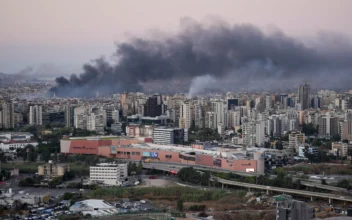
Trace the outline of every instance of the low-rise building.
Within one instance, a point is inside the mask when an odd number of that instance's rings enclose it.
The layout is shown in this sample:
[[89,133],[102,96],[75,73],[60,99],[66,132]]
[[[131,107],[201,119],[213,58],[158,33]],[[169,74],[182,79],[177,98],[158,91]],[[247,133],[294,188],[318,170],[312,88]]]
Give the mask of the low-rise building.
[[348,155],[348,151],[349,145],[347,143],[339,142],[333,142],[332,145],[332,153],[336,156],[338,155],[342,157],[346,157]]
[[79,201],[73,204],[69,209],[71,211],[75,213],[82,213],[84,216],[89,214],[93,217],[99,217],[111,215],[118,213],[118,209],[116,207],[109,203],[102,200],[92,199],[87,200]]
[[16,152],[16,148],[17,149],[25,148],[27,145],[31,145],[35,147],[38,145],[38,142],[34,141],[23,141],[19,142],[11,141],[7,143],[0,143],[0,149],[5,152]]
[[41,165],[38,166],[38,175],[44,176],[44,179],[47,180],[52,180],[53,178],[63,176],[65,173],[66,172],[70,170],[69,165],[67,164],[56,164],[52,162],[54,161],[49,161],[48,163]]
[[295,220],[309,220],[314,218],[315,217],[314,210],[312,207],[310,207],[305,203],[301,201],[293,200],[291,196],[287,195],[281,195],[276,197],[277,205],[276,219],[279,220],[288,220],[286,219]]
[[101,163],[94,166],[90,166],[90,180],[93,182],[102,182],[103,184],[110,185],[120,185],[124,182],[128,175],[127,172],[127,163]]
[[289,148],[297,149],[295,150],[298,151],[298,149],[299,145],[304,144],[305,144],[305,134],[300,132],[292,131],[289,135]]

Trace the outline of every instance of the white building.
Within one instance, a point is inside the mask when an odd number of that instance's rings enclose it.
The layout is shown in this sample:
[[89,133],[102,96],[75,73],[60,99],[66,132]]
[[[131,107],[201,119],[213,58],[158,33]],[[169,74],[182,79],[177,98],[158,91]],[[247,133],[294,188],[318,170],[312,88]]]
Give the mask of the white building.
[[115,124],[116,123],[119,122],[119,111],[117,110],[115,110],[111,112],[112,121],[113,119]]
[[191,113],[190,104],[189,102],[185,102],[181,105],[180,106],[180,110],[179,127],[182,128],[190,128],[191,126]]
[[204,128],[203,112],[202,111],[201,105],[197,104],[195,105],[194,106],[194,112],[195,126],[197,126],[199,128]]
[[29,124],[34,125],[42,125],[42,106],[34,105],[35,106],[30,106],[29,117]]
[[218,121],[217,120],[217,114],[214,112],[206,112],[205,117],[205,128],[217,129],[215,128],[217,128]]
[[217,100],[212,102],[211,101],[212,111],[216,113],[217,121],[217,123],[225,123],[224,114],[225,109],[224,104],[225,103],[221,100]]
[[118,209],[116,207],[109,203],[102,200],[93,199],[89,199],[87,200],[79,201],[75,203],[71,206],[69,210],[72,212],[77,213],[82,213],[84,216],[89,214],[93,217],[100,217],[112,215],[119,213]]
[[33,145],[35,148],[38,144],[38,142],[34,141],[29,141],[27,142],[16,142],[4,143],[0,143],[0,147],[1,151],[8,152],[16,152],[16,148],[17,149],[25,148],[28,145]]
[[184,140],[186,143],[188,140],[188,129],[176,128],[159,127],[155,127],[153,131],[153,143],[158,144],[183,144]]
[[101,182],[107,185],[121,185],[124,181],[127,176],[128,176],[127,171],[127,163],[118,163],[120,164],[112,163],[101,163],[94,166],[90,166],[90,180],[93,182]]
[[266,110],[270,110],[272,106],[272,100],[271,96],[267,95],[265,101],[266,106]]
[[228,126],[229,128],[233,128],[237,126],[240,126],[240,112],[238,111],[229,111],[228,114]]
[[218,134],[221,136],[223,136],[225,133],[225,125],[221,123],[219,123],[217,127]]

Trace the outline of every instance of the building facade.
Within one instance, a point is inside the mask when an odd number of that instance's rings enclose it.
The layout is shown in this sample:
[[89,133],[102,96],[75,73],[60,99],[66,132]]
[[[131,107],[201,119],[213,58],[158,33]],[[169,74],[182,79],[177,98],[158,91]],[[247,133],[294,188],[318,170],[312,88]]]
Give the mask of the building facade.
[[66,173],[64,172],[70,171],[69,165],[67,164],[56,164],[52,162],[54,161],[49,161],[48,163],[41,165],[38,166],[38,175],[43,176],[45,180],[52,180],[53,178],[62,176]]
[[113,163],[101,163],[94,166],[90,166],[90,180],[93,182],[102,182],[103,184],[110,185],[121,185],[125,180],[128,176],[127,167],[127,163],[117,163],[119,164]]

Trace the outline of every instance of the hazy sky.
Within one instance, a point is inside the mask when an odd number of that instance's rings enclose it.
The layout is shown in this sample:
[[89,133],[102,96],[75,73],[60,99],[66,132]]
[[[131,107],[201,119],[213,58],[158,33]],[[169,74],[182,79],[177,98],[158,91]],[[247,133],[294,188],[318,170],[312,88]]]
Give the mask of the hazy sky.
[[222,0],[93,0],[0,0],[0,72],[15,73],[28,66],[37,66],[43,64],[52,64],[64,72],[79,71],[82,64],[103,55],[110,57],[115,48],[113,42],[122,40],[129,35],[142,35],[153,29],[159,29],[163,31],[176,31],[179,25],[180,18],[187,16],[200,21],[212,16],[218,17],[229,23],[251,23],[264,29],[275,27],[279,28],[289,35],[301,37],[309,37],[321,31],[333,32],[352,37],[351,0]]

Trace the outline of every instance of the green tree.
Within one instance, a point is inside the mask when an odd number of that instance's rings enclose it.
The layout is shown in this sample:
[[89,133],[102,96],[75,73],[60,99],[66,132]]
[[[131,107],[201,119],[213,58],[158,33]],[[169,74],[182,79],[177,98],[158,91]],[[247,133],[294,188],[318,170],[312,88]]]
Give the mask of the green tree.
[[338,134],[334,134],[336,135],[333,135],[332,139],[334,142],[338,142],[341,141],[341,136]]
[[302,127],[303,129],[303,133],[308,136],[315,135],[317,134],[317,127],[315,127],[313,123],[309,123],[307,124],[303,123]]
[[180,198],[177,202],[177,210],[181,212],[183,212],[183,200],[181,199]]
[[132,168],[131,168],[133,173],[136,174],[137,168],[137,166],[135,162],[132,163]]
[[46,162],[48,162],[50,160],[51,156],[50,152],[48,148],[46,148],[46,150],[45,148],[41,154],[41,159],[45,161]]
[[281,141],[277,141],[275,145],[275,148],[279,150],[282,150],[283,149],[283,145]]
[[201,182],[200,180],[201,185],[207,186],[208,184],[209,186],[209,180],[210,182],[211,175],[209,171],[204,172],[201,176]]
[[136,171],[139,176],[142,172],[143,168],[142,161],[139,161]]
[[128,176],[130,176],[132,171],[132,163],[133,162],[129,161],[127,167],[128,172]]
[[352,189],[351,188],[351,186],[348,180],[346,179],[342,179],[344,180],[340,180],[337,184],[337,187],[344,188],[348,190]]

